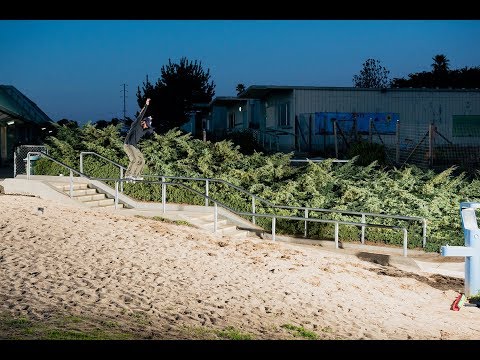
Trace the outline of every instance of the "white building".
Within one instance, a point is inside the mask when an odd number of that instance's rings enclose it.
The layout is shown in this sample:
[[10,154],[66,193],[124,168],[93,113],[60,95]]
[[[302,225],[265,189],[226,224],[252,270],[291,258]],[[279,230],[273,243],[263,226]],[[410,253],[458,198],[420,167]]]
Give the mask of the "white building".
[[393,89],[337,87],[281,86],[254,85],[249,87],[237,97],[220,97],[213,99],[210,105],[209,129],[213,132],[247,130],[256,132],[258,139],[268,147],[275,151],[310,153],[335,152],[339,157],[352,141],[360,139],[384,144],[389,152],[391,160],[398,163],[407,160],[425,161],[431,164],[435,157],[434,150],[443,147],[478,147],[480,143],[480,89],[419,89],[407,88]]

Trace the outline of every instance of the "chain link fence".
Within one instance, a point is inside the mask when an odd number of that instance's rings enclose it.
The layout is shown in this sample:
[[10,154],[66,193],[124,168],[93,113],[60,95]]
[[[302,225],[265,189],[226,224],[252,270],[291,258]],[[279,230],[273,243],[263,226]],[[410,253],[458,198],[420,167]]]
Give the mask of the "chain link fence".
[[[21,174],[26,175],[27,173],[27,154],[30,152],[42,152],[48,155],[48,150],[46,146],[40,145],[21,145],[15,148],[14,155],[14,177]],[[31,174],[34,175],[34,162],[39,158],[32,155],[30,159],[31,161]]]
[[443,124],[442,128],[433,123],[424,122],[408,123],[399,121],[387,131],[376,127],[374,122],[370,122],[368,128],[362,128],[353,120],[338,120],[323,124],[315,121],[316,113],[300,114],[296,120],[296,140],[298,151],[328,158],[346,159],[349,147],[356,142],[364,141],[383,145],[385,150],[385,159],[388,164],[399,167],[409,164],[425,169],[444,170],[453,166],[459,170],[470,174],[480,169],[480,117],[454,116],[451,123]]

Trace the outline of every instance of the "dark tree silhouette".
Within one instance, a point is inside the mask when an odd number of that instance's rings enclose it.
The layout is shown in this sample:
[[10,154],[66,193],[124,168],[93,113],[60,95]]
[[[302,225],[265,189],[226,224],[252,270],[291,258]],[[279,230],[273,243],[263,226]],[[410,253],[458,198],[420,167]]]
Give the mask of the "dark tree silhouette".
[[242,83],[238,83],[240,84],[237,84],[236,88],[237,96],[244,91],[245,91],[246,88],[244,84]]
[[450,70],[449,61],[445,55],[440,54],[433,57],[432,60],[435,61],[431,64],[432,70],[429,72],[425,71],[417,73],[412,73],[408,75],[408,78],[394,78],[392,81],[391,86],[395,88],[409,88],[407,87],[418,88],[463,88],[467,89],[476,88],[480,88],[480,67],[465,67],[461,69]]
[[389,86],[389,80],[388,75],[391,72],[381,65],[379,60],[371,59],[367,59],[364,63],[359,75],[354,75],[353,78],[354,87],[363,88],[385,88]]
[[58,121],[57,122],[58,125],[62,126],[66,126],[66,127],[74,129],[79,127],[78,122],[73,120],[72,120],[65,119],[65,118]]
[[191,112],[195,109],[195,104],[209,103],[212,99],[215,93],[215,84],[210,78],[210,71],[203,69],[201,62],[197,61],[189,61],[186,57],[182,57],[178,63],[174,63],[169,59],[167,65],[163,65],[161,69],[161,76],[154,85],[146,78],[142,90],[138,86],[137,97],[139,108],[143,107],[147,98],[152,99],[145,115],[153,117],[153,125],[157,133],[163,133],[175,127],[179,127],[189,121]]

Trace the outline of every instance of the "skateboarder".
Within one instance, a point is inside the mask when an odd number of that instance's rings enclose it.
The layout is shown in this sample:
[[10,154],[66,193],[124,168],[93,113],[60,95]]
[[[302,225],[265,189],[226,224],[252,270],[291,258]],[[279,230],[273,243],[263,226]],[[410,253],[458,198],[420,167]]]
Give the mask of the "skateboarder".
[[144,106],[137,117],[137,118],[132,124],[125,138],[124,145],[124,149],[129,159],[129,164],[125,174],[125,178],[131,180],[144,180],[141,176],[142,171],[145,165],[145,161],[143,155],[138,148],[137,144],[142,137],[147,134],[154,133],[152,126],[152,117],[150,116],[144,119],[145,114],[151,98],[147,98]]

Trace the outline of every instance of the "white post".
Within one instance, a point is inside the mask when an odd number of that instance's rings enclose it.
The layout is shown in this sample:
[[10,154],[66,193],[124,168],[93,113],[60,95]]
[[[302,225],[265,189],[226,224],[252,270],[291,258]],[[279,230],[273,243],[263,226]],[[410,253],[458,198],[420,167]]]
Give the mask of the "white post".
[[70,197],[73,198],[73,172],[70,168]]
[[207,207],[209,206],[209,202],[208,198],[207,198],[209,195],[209,181],[210,180],[206,179],[205,184],[205,195],[207,196],[205,199],[205,206]]
[[339,238],[338,240],[339,232],[339,225],[337,221],[335,224],[335,236],[334,234],[335,242],[335,248],[338,249],[339,247]]
[[214,202],[214,233],[218,232],[217,231],[218,212],[218,207],[216,202]]
[[165,177],[162,177],[162,192],[161,190],[162,202],[163,212],[165,215],[166,209],[166,190]]
[[[361,243],[364,244],[365,242],[365,226],[362,226],[361,229]],[[365,218],[365,214],[362,214],[361,222],[364,223],[365,223],[366,219]]]
[[274,216],[272,219],[272,240],[275,241],[276,225],[276,219]]
[[119,182],[117,181],[115,181],[115,195],[114,208],[117,209],[118,202],[119,190]]
[[403,244],[403,256],[406,257],[407,257],[407,243],[408,239],[407,234],[407,229],[403,228],[404,235]]
[[[255,214],[255,199],[253,195],[252,196],[252,213]],[[256,219],[255,216],[252,216],[252,222],[255,226],[256,222],[255,223]]]
[[[307,235],[307,225],[308,221],[307,220],[305,220],[304,225],[304,236],[306,239]],[[305,209],[305,217],[304,215],[305,219],[307,219],[308,219],[308,209]]]

